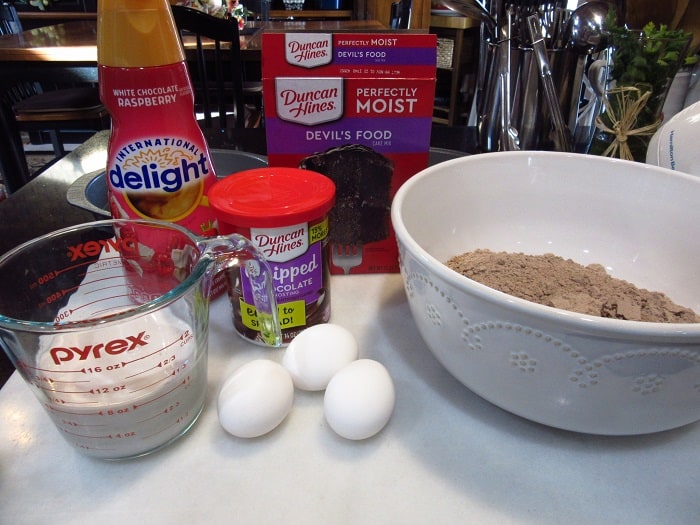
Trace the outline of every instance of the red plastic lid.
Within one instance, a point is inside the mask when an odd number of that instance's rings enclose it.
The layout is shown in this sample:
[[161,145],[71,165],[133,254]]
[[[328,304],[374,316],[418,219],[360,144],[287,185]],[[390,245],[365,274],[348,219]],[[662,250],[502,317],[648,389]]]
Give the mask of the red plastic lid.
[[215,211],[219,221],[239,227],[279,227],[293,225],[318,219],[327,214],[334,204],[335,198],[335,184],[327,176],[311,171],[297,168],[267,167],[238,172],[221,179],[209,189],[208,198],[210,205]]

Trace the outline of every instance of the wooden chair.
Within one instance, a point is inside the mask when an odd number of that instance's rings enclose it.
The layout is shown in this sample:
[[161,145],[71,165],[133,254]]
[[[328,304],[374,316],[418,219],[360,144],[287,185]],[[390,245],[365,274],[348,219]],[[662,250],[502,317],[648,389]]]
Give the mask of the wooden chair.
[[[188,59],[188,65],[195,93],[195,103],[197,111],[204,114],[200,124],[203,128],[225,129],[229,127],[246,128],[245,92],[251,93],[256,89],[255,85],[245,85],[243,77],[243,64],[241,59],[239,29],[235,22],[212,16],[200,11],[181,6],[171,5],[176,24],[182,36],[187,32],[192,33],[196,39],[195,59]],[[260,85],[258,89],[261,101],[262,90]]]
[[[46,86],[30,82],[19,82],[6,95],[6,103],[10,103],[19,132],[38,133],[48,132],[56,158],[62,158],[66,153],[63,133],[67,131],[79,131],[92,132],[110,128],[111,121],[108,111],[100,101],[98,88],[93,85],[63,86],[52,89]],[[8,3],[1,3],[0,8],[1,15],[0,34],[16,34],[22,31],[22,25],[14,6]]]
[[22,31],[20,21],[17,15],[16,10],[13,5],[3,2],[0,6],[1,11],[0,28],[0,35],[13,34],[17,34]]

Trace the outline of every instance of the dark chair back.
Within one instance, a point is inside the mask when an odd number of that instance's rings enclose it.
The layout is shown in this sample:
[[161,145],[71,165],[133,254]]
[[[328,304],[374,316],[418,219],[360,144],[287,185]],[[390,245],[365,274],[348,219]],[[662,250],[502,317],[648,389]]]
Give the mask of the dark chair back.
[[[0,35],[18,34],[22,32],[23,28],[14,5],[6,2],[0,3]],[[10,105],[18,101],[29,97],[41,91],[38,85],[30,82],[19,82],[7,88],[7,91],[3,94],[3,98],[8,101]]]
[[[181,6],[172,5],[172,10],[176,24],[182,36],[189,32],[196,37],[196,50],[188,52],[188,66],[194,88],[197,107],[204,115],[203,127],[224,129],[228,127],[228,114],[232,109],[235,113],[234,127],[240,128],[245,127],[245,121],[243,91],[243,74],[238,26],[235,22],[212,16],[200,11]],[[189,59],[194,54],[194,60]]]
[[[55,82],[47,83],[21,80],[11,84],[7,82],[0,96],[0,108],[6,121],[15,120],[11,125],[12,129],[17,131],[16,136],[8,137],[16,164],[17,174],[10,174],[4,166],[0,167],[4,171],[3,176],[6,180],[12,179],[10,184],[12,192],[17,189],[29,179],[29,172],[20,133],[27,132],[32,142],[45,143],[45,134],[49,136],[55,157],[60,158],[66,154],[65,145],[70,131],[71,140],[84,140],[83,134],[92,135],[96,130],[110,129],[110,118],[106,109],[99,100],[99,93],[96,85],[63,81],[57,78]],[[15,7],[5,1],[0,6],[0,34],[20,34],[23,29]]]
[[409,29],[412,7],[412,0],[400,0],[392,3],[390,15],[390,27],[393,29]]
[[22,25],[14,5],[3,2],[0,6],[0,35],[17,34],[22,31]]

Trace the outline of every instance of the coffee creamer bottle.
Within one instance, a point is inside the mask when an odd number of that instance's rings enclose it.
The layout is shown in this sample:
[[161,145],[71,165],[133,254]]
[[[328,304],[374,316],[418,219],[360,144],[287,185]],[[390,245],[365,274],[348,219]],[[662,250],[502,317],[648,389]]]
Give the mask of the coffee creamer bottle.
[[111,210],[114,218],[134,218],[162,220],[179,224],[199,235],[210,236],[216,233],[214,215],[208,206],[207,193],[216,180],[208,148],[194,113],[194,95],[177,29],[167,0],[99,0],[98,5],[98,60],[100,97],[112,116],[112,130],[109,142],[106,172]]

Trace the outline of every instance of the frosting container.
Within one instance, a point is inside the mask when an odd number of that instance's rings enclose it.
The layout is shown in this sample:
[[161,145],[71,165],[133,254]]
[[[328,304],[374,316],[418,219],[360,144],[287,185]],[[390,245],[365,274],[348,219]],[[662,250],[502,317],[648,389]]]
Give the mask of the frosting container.
[[[328,262],[329,212],[335,201],[335,185],[328,177],[312,171],[293,168],[275,168],[267,167],[240,172],[223,178],[212,187],[209,193],[209,202],[217,217],[218,227],[222,233],[235,233],[247,237],[267,260],[272,270],[274,291],[277,304],[283,344],[288,343],[303,329],[330,320],[330,271]],[[248,272],[247,268],[234,269],[227,273],[229,284],[228,288],[233,310],[233,322],[236,329],[243,337],[256,342],[260,341],[257,314],[251,300],[254,293],[247,278],[241,278],[241,272]]]

